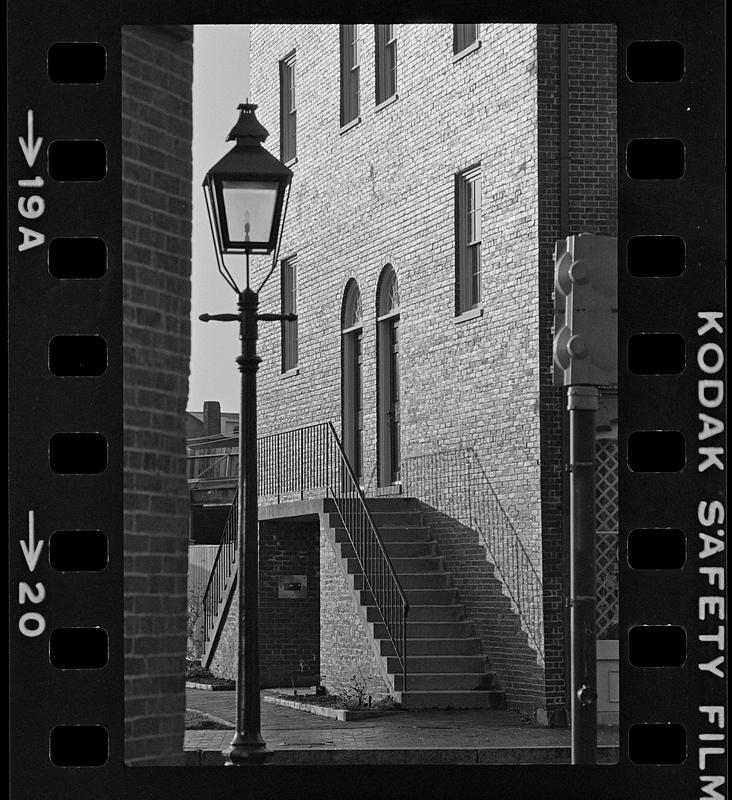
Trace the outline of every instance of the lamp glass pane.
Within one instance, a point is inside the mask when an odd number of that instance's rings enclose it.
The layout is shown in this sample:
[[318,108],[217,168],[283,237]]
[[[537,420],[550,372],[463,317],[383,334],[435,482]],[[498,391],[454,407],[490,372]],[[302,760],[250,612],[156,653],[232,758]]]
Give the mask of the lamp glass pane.
[[278,182],[241,182],[224,180],[222,184],[223,200],[230,242],[266,242],[270,239],[274,217],[278,188]]

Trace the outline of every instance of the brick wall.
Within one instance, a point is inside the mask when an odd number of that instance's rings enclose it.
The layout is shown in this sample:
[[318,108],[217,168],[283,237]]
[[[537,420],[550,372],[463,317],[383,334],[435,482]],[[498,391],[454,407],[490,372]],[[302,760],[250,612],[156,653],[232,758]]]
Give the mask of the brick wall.
[[376,700],[383,698],[393,690],[382,676],[381,667],[372,647],[367,624],[360,615],[358,605],[351,587],[351,578],[345,574],[343,560],[336,552],[325,521],[322,521],[320,534],[321,596],[320,619],[321,677],[323,684],[330,693],[351,698],[358,689]]
[[[260,680],[263,687],[291,687],[292,672],[316,674],[320,671],[319,615],[320,609],[319,525],[316,519],[260,520],[259,554],[260,567],[259,616]],[[238,646],[238,597],[235,590],[227,618],[211,668],[214,674],[235,679],[237,672]],[[278,581],[286,575],[305,575],[307,579],[307,599],[279,598],[278,593]]]
[[188,26],[124,27],[122,36],[123,180],[123,305],[125,477],[124,481],[125,655],[125,759],[130,765],[182,764],[184,713],[188,501],[184,417],[187,398],[190,348],[192,29]]
[[[568,118],[562,122],[560,97],[561,35],[560,25],[539,25],[537,31],[538,76],[539,272],[539,315],[541,454],[544,607],[546,654],[546,686],[547,708],[550,716],[566,703],[564,683],[567,667],[568,616],[563,604],[569,588],[569,560],[567,530],[568,497],[562,469],[566,432],[566,391],[552,385],[553,255],[555,241],[563,236],[584,232],[617,236],[616,63],[615,25],[577,24],[566,28]],[[562,181],[561,136],[563,126],[567,136],[566,182],[569,189],[562,204],[561,191]]]
[[[557,92],[559,83],[557,47],[558,26],[479,25],[480,48],[453,64],[451,24],[397,25],[397,101],[375,111],[373,25],[359,25],[361,122],[343,133],[339,129],[339,26],[252,26],[252,100],[259,104],[258,117],[272,134],[264,146],[279,155],[278,61],[295,50],[298,155],[280,256],[298,255],[299,373],[281,377],[278,334],[269,327],[260,336],[260,431],[266,433],[330,419],[338,423],[341,413],[341,363],[340,318],[344,288],[351,277],[358,282],[363,302],[363,453],[367,491],[376,492],[377,416],[376,311],[378,278],[387,262],[397,271],[400,299],[401,452],[403,464],[426,459],[435,462],[437,475],[454,452],[473,451],[527,555],[544,578],[546,638],[542,630],[547,673],[537,691],[535,666],[515,657],[515,686],[531,684],[548,708],[563,701],[563,639],[561,602],[564,549],[562,537],[562,438],[560,393],[551,386],[552,251],[559,209]],[[597,228],[614,213],[614,46],[611,27],[573,26],[570,83],[573,133],[569,207],[572,226]],[[462,322],[455,320],[454,174],[480,161],[482,172],[482,315]],[[428,502],[431,489],[414,469],[402,490]],[[263,310],[276,310],[280,297],[275,279],[261,296]],[[461,504],[468,502],[469,486],[456,489]]]

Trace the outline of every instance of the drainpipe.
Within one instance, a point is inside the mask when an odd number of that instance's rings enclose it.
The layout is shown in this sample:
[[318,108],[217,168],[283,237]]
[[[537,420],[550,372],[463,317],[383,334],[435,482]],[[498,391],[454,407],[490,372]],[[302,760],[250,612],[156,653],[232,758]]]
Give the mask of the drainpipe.
[[560,33],[559,55],[560,63],[560,84],[559,88],[560,108],[559,128],[560,132],[560,231],[559,238],[564,238],[570,235],[569,226],[569,76],[568,72],[569,52],[569,24],[560,24]]
[[[560,142],[559,165],[559,235],[562,239],[569,235],[569,78],[568,70],[569,56],[569,25],[560,23],[559,30],[559,130]],[[566,705],[564,709],[563,719],[557,719],[555,724],[566,726],[569,715],[570,696],[572,684],[571,673],[570,608],[566,604],[563,611],[565,669]],[[569,556],[571,546],[569,532],[569,507],[570,499],[568,473],[565,469],[563,473],[562,490],[562,519],[564,552]],[[569,414],[566,403],[562,403],[562,463],[566,466],[569,462]],[[564,596],[569,598],[569,558],[564,559]]]

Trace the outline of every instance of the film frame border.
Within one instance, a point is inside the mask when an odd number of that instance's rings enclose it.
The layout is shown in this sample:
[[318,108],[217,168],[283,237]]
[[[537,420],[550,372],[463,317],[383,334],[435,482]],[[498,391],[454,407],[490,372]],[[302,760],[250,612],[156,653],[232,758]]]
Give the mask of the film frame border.
[[[103,236],[108,246],[108,270],[99,281],[60,282],[49,279],[42,247],[10,258],[10,354],[11,376],[11,479],[16,496],[10,496],[11,598],[20,582],[45,584],[41,608],[47,629],[101,626],[109,635],[109,662],[99,672],[59,671],[50,664],[43,638],[17,635],[18,606],[11,600],[13,721],[23,752],[14,755],[16,797],[51,784],[60,792],[104,792],[114,780],[123,797],[151,790],[163,798],[169,786],[230,794],[248,784],[248,776],[218,778],[211,771],[124,768],[122,596],[122,507],[121,156],[120,41],[122,24],[247,22],[234,3],[220,4],[214,12],[197,3],[183,10],[160,3],[154,11],[130,2],[114,15],[81,1],[73,18],[48,3],[35,4],[32,13],[11,3],[9,120],[10,230],[16,228],[17,181],[36,177],[13,142],[28,133],[27,109],[35,110],[36,135],[51,140],[94,138],[107,144],[107,175],[100,184],[68,185],[47,180],[41,190],[46,212],[37,219],[47,242],[58,236]],[[628,462],[627,435],[634,431],[680,431],[686,439],[686,467],[677,473],[654,474],[621,470],[621,761],[614,767],[535,766],[522,776],[508,765],[490,768],[492,785],[528,797],[537,783],[565,797],[571,781],[580,795],[609,796],[608,775],[618,779],[613,790],[700,792],[701,752],[719,730],[698,711],[701,706],[725,705],[725,686],[698,669],[714,649],[697,638],[711,631],[699,621],[700,598],[719,594],[699,570],[698,533],[711,516],[698,505],[723,499],[723,471],[700,472],[698,381],[705,379],[697,357],[708,340],[723,348],[723,338],[701,339],[699,312],[724,312],[723,102],[723,5],[715,2],[703,14],[692,3],[608,9],[596,3],[566,4],[551,16],[511,4],[492,8],[493,19],[529,22],[591,21],[616,23],[618,38],[618,154],[621,167],[625,145],[633,139],[668,137],[685,141],[687,172],[679,183],[633,181],[619,168],[620,342],[642,332],[680,332],[686,337],[686,369],[680,374],[660,377],[635,375],[620,359],[621,464]],[[71,575],[50,570],[44,553],[32,571],[18,540],[29,542],[27,510],[38,511],[36,541],[68,526],[67,497],[75,497],[74,527],[108,531],[108,563],[104,571]],[[687,561],[681,571],[652,574],[627,568],[626,538],[631,529],[667,527],[683,529],[687,538]],[[56,725],[102,724],[109,733],[109,757],[104,767],[79,771],[53,766],[48,759],[48,734]],[[679,624],[687,631],[687,660],[682,668],[645,671],[628,663],[627,631],[642,624]],[[49,372],[44,357],[51,337],[66,334],[99,335],[107,341],[108,367],[99,377],[63,381]],[[49,83],[45,61],[48,48],[58,41],[100,42],[106,50],[106,77],[100,84],[69,87]],[[676,84],[632,83],[623,76],[624,55],[633,41],[680,41],[684,47],[687,75]],[[632,236],[681,235],[686,243],[687,269],[678,277],[658,280],[629,276],[625,245]],[[108,441],[105,471],[78,479],[48,472],[48,442],[55,433],[102,432]],[[631,723],[679,723],[687,729],[684,764],[652,768],[629,762],[626,740]],[[474,791],[486,777],[481,771],[441,766],[410,770],[367,768],[376,789],[449,790],[458,776]],[[293,768],[266,773],[269,793],[316,785],[325,796],[338,792],[350,769]],[[274,4],[263,13],[272,22],[289,16],[292,9]],[[452,21],[446,13],[422,11],[432,21]],[[322,6],[321,18],[337,19],[338,9]],[[659,409],[658,393],[674,399]],[[666,104],[660,115],[655,106],[661,96]],[[684,309],[674,315],[672,329],[668,309]],[[84,481],[84,492],[75,491],[76,480]],[[713,414],[723,420],[724,403]],[[714,324],[703,335],[717,334]]]

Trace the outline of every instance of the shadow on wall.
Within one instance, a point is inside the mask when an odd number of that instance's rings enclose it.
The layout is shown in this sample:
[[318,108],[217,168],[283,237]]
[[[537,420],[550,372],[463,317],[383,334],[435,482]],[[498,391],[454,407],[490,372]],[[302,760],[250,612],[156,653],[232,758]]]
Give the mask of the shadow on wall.
[[425,523],[444,557],[445,569],[451,572],[453,581],[487,656],[501,683],[510,706],[529,711],[545,706],[543,619],[543,589],[540,574],[489,481],[474,450],[469,448],[442,451],[406,459],[403,465],[406,492],[418,498]]

